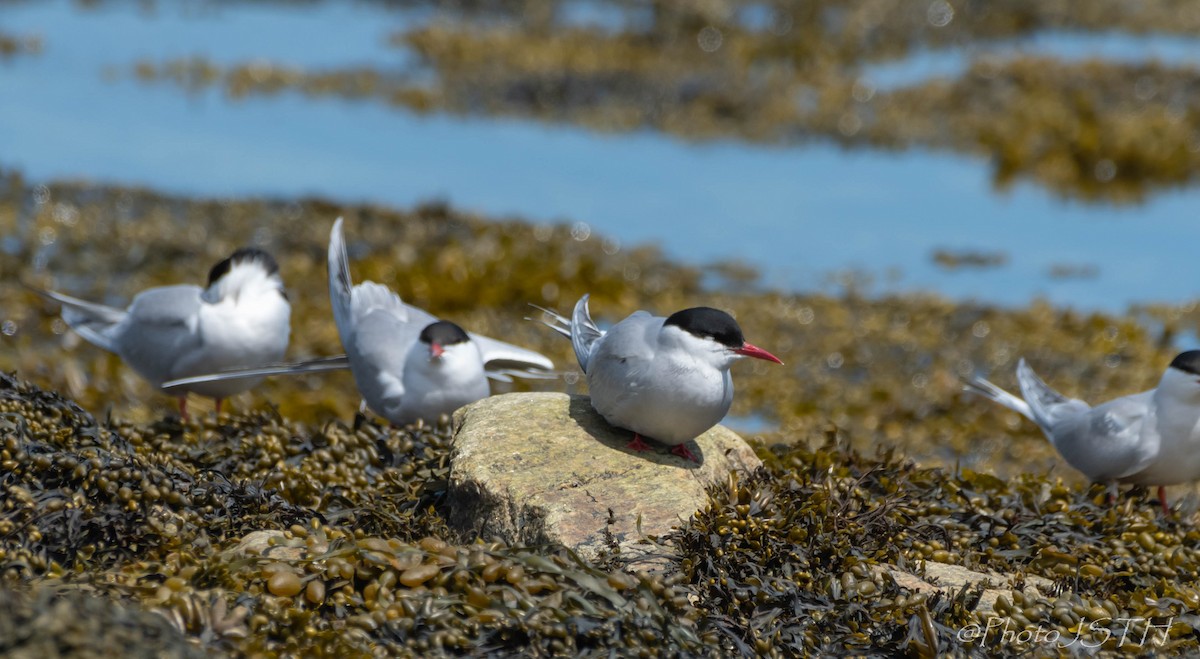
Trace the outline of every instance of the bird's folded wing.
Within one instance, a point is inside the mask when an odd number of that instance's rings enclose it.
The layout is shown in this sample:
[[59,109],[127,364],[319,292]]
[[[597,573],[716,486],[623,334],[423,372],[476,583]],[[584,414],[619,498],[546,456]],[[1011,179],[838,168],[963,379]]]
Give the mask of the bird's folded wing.
[[204,303],[202,299],[203,289],[193,285],[175,285],[149,289],[135,296],[128,310],[128,314],[133,317],[138,325],[164,327],[174,325],[183,325],[193,331],[201,307]]
[[1116,399],[1096,407],[1091,417],[1090,435],[1097,438],[1103,438],[1107,445],[1098,449],[1112,452],[1121,451],[1118,469],[1114,470],[1112,478],[1125,478],[1141,471],[1158,459],[1160,446],[1157,433],[1144,433],[1143,429],[1151,403],[1150,395],[1143,393]]

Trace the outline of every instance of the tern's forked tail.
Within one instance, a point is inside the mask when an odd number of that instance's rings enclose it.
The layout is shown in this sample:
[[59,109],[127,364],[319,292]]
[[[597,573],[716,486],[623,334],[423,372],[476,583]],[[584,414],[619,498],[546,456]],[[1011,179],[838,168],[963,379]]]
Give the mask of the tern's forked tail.
[[589,295],[585,294],[578,301],[573,311],[570,336],[577,359],[583,371],[587,373],[589,361],[593,345],[605,334],[594,324],[588,307]]
[[580,367],[586,374],[592,346],[604,333],[592,321],[588,308],[589,295],[585,294],[577,303],[570,319],[556,312],[534,304],[529,305],[540,310],[545,315],[550,317],[550,321],[541,318],[540,322],[571,340]]
[[1046,431],[1066,415],[1076,414],[1089,409],[1088,404],[1082,401],[1069,398],[1058,392],[1045,383],[1022,358],[1018,363],[1016,374],[1021,392],[1030,409],[1034,421]]
[[61,293],[39,289],[28,284],[23,284],[29,289],[62,306],[61,316],[68,325],[87,341],[100,348],[115,353],[117,349],[109,335],[109,330],[125,319],[128,311],[75,298]]
[[987,380],[976,376],[964,382],[963,390],[969,393],[983,397],[1021,414],[1032,421],[1037,422],[1029,405],[1023,400],[1013,395]]

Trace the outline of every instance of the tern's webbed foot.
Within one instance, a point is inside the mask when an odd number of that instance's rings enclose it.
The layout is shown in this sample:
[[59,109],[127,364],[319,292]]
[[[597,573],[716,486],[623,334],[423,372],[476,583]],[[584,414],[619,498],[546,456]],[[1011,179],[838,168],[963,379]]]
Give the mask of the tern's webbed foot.
[[679,444],[671,448],[671,453],[684,458],[693,462],[699,463],[699,459],[687,448],[685,444]]
[[651,451],[652,447],[645,443],[639,434],[635,433],[633,440],[629,442],[626,446],[627,449],[637,452],[642,452]]

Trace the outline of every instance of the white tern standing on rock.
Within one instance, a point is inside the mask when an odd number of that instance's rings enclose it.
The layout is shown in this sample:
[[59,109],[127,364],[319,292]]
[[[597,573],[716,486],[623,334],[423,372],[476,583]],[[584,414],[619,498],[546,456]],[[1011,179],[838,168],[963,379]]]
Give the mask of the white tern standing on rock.
[[641,439],[645,436],[672,447],[673,454],[697,461],[685,445],[718,423],[729,411],[734,394],[730,366],[744,356],[783,364],[775,355],[746,342],[738,324],[728,313],[708,307],[688,308],[665,318],[638,310],[605,332],[598,329],[590,317],[587,294],[577,302],[571,319],[543,309],[554,320],[545,324],[570,339],[588,384],[593,408],[612,425],[635,432],[628,448],[641,452],[650,449]]

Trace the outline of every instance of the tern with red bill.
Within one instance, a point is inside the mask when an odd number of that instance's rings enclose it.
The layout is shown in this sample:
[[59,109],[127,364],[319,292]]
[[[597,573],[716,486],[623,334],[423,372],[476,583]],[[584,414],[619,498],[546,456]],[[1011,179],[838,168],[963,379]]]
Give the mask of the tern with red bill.
[[491,394],[488,379],[510,381],[513,376],[537,378],[554,377],[552,361],[538,353],[470,332],[405,303],[386,286],[369,281],[353,285],[340,217],[332,227],[328,252],[329,288],[333,313],[345,355],[265,368],[211,374],[167,383],[174,386],[221,380],[349,369],[368,409],[398,426],[421,420],[432,420]]
[[543,309],[554,320],[545,324],[570,339],[589,386],[592,407],[613,426],[633,431],[634,439],[627,447],[640,452],[650,449],[642,440],[643,436],[672,447],[672,453],[697,461],[685,445],[718,423],[730,409],[734,391],[729,367],[740,358],[750,357],[783,364],[775,355],[746,342],[738,324],[730,314],[708,307],[687,308],[666,318],[639,310],[604,332],[591,320],[586,294],[577,302],[571,319]]
[[978,377],[966,382],[965,390],[988,399],[1021,414],[1038,425],[1065,461],[1094,482],[1113,484],[1120,482],[1157,488],[1163,513],[1169,513],[1163,486],[1194,481],[1200,477],[1200,349],[1178,354],[1167,368],[1155,389],[1118,398],[1093,407],[1081,400],[1069,398],[1051,388],[1039,378],[1022,358],[1018,363],[1016,375],[1022,397],[1010,394],[989,381]]

